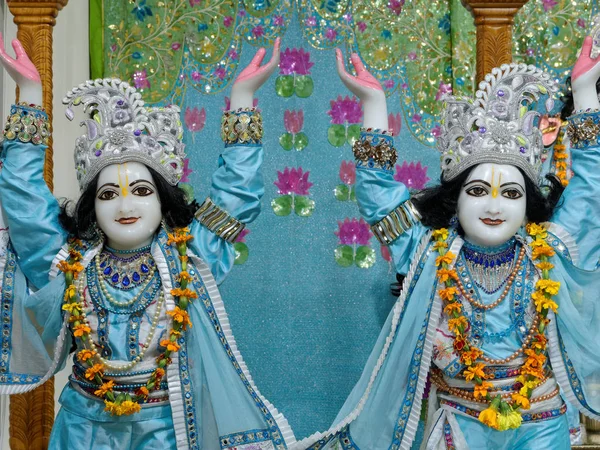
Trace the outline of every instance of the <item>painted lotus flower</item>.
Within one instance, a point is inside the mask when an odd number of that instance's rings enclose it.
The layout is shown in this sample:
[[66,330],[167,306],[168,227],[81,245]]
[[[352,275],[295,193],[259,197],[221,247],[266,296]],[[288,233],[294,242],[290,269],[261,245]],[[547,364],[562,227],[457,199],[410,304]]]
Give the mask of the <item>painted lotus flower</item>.
[[296,48],[291,49],[286,47],[286,50],[281,53],[279,66],[280,68],[280,75],[310,75],[310,69],[313,67],[314,63],[310,61],[310,53],[301,48],[300,49]]
[[302,109],[297,111],[286,110],[284,113],[284,123],[286,131],[292,134],[297,134],[302,130],[303,126],[303,121],[304,117]]
[[369,226],[362,218],[358,220],[355,218],[350,219],[346,217],[343,222],[338,221],[338,230],[334,233],[339,239],[340,244],[345,245],[351,245],[355,244],[360,245],[368,245],[369,241],[372,236]]
[[399,113],[395,113],[397,114],[390,113],[388,116],[388,127],[394,136],[398,136],[400,134],[402,122],[401,114]]
[[291,169],[287,166],[283,172],[278,171],[278,180],[274,182],[278,189],[279,194],[294,194],[304,196],[309,195],[309,190],[314,184],[308,181],[309,171],[304,172],[301,167]]
[[189,183],[189,176],[193,171],[193,170],[189,168],[189,158],[185,158],[183,161],[182,177],[180,181],[180,182],[185,183]]
[[396,172],[394,175],[394,180],[401,182],[410,189],[414,189],[419,190],[424,188],[426,183],[430,180],[427,176],[427,166],[422,167],[420,162],[415,163],[411,162],[409,165],[405,160],[401,166],[396,164]]
[[331,107],[327,114],[331,117],[331,122],[334,124],[342,124],[346,123],[353,124],[357,124],[362,122],[362,103],[355,97],[350,98],[349,96],[344,97],[343,99],[341,95],[335,100],[331,100],[330,105]]
[[142,89],[146,88],[150,89],[151,86],[149,81],[147,77],[147,74],[146,69],[144,69],[141,71],[134,72],[133,76],[133,80],[134,86],[138,89]]
[[245,238],[250,232],[251,231],[247,228],[244,228],[236,238],[234,241],[236,243],[240,242],[241,243],[246,243]]
[[184,114],[184,122],[188,130],[193,132],[197,132],[202,131],[205,125],[206,117],[206,112],[204,108],[199,109],[196,107],[193,108],[187,107]]
[[347,185],[351,185],[355,184],[356,178],[356,167],[354,161],[342,161],[340,168],[339,175],[342,182]]
[[395,15],[400,15],[400,14],[405,3],[405,0],[389,0],[387,6]]
[[436,94],[435,100],[438,101],[442,100],[442,98],[446,95],[451,95],[452,93],[452,85],[450,84],[446,84],[442,81],[440,81],[437,93]]

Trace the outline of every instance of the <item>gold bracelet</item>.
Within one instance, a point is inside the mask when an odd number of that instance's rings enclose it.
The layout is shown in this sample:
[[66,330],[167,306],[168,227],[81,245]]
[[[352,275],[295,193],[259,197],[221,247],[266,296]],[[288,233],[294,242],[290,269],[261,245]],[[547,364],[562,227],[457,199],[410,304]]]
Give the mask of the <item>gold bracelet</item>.
[[30,142],[36,145],[41,144],[48,145],[48,140],[50,135],[48,118],[44,109],[39,106],[20,103],[11,107],[10,114],[4,129],[3,135],[6,140],[17,140],[24,143]]
[[218,236],[227,241],[233,243],[235,240],[245,227],[245,225],[215,204],[209,197],[207,197],[195,214],[196,219],[207,228]]
[[567,133],[570,139],[571,148],[581,148],[598,144],[598,138],[600,134],[600,114],[592,112],[587,112],[579,115],[571,116],[568,120]]
[[383,245],[389,245],[401,235],[409,229],[416,223],[420,221],[421,216],[410,200],[408,200],[400,205],[378,222],[371,226],[371,230],[379,242]]
[[263,136],[263,127],[261,114],[254,108],[245,108],[235,111],[227,111],[223,114],[221,126],[221,136],[226,145],[245,144],[260,144]]

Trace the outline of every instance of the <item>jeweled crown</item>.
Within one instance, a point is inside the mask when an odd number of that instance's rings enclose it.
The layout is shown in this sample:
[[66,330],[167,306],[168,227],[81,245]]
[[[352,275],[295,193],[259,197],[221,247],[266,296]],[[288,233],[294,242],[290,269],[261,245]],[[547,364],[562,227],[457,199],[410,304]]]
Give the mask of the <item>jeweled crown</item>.
[[444,99],[446,104],[442,116],[442,131],[436,145],[441,153],[441,162],[442,176],[445,181],[450,181],[468,168],[481,163],[511,164],[519,168],[532,180],[537,183],[541,169],[542,135],[535,122],[540,113],[534,109],[541,95],[548,95],[544,105],[547,111],[552,110],[554,103],[553,95],[558,91],[558,87],[549,74],[531,65],[513,63],[504,65],[491,71],[480,84],[474,100],[446,95]]
[[98,79],[87,81],[69,91],[63,101],[67,106],[66,115],[69,120],[73,120],[74,114],[71,107],[84,104],[84,111],[90,116],[80,124],[87,126],[87,133],[77,138],[74,157],[77,175],[81,190],[84,190],[99,172],[108,165],[134,161],[142,163],[158,172],[170,185],[176,185],[182,177],[185,154],[182,141],[183,129],[179,114],[181,110],[176,106],[146,108],[139,92],[127,83],[117,79]]

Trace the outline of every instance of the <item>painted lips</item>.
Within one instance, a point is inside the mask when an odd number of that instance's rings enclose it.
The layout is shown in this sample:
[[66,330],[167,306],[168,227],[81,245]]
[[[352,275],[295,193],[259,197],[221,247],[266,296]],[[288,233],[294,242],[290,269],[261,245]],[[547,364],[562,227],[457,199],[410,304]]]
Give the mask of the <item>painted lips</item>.
[[116,220],[121,224],[132,224],[138,221],[139,217],[125,217],[127,218],[123,218]]
[[485,219],[480,219],[484,224],[492,226],[496,226],[502,224],[504,221],[505,220],[497,219],[483,218]]

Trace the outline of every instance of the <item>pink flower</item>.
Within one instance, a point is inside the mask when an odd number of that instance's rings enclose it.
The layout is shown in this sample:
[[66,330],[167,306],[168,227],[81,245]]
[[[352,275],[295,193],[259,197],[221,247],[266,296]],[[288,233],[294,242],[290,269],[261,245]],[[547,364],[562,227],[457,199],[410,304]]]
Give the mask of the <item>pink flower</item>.
[[400,15],[403,6],[405,2],[405,0],[389,0],[387,6],[394,14],[399,15]]
[[110,50],[113,52],[115,52],[117,48],[116,44],[114,44],[110,46]]
[[299,49],[296,48],[292,49],[286,48],[286,50],[281,53],[279,66],[281,75],[289,75],[293,74],[302,75],[309,75],[311,67],[315,64],[310,61],[310,53],[301,48]]
[[284,24],[284,20],[283,16],[279,15],[275,15],[273,18],[273,25],[276,26],[283,26]]
[[414,123],[419,123],[417,122],[421,121],[422,117],[420,114],[416,113],[412,116],[411,121]]
[[527,56],[532,57],[535,55],[535,52],[533,48],[528,48],[526,51]]
[[171,49],[174,51],[177,51],[180,47],[181,49],[181,44],[177,42],[176,42],[171,45]]
[[417,56],[416,52],[412,51],[408,53],[408,57],[410,61],[412,61],[416,60]]
[[194,81],[198,81],[202,78],[201,74],[197,71],[192,71],[191,73],[191,77]]
[[367,26],[365,22],[361,21],[360,20],[357,24],[358,28],[359,28],[360,32],[364,32],[366,30]]
[[336,30],[332,28],[328,28],[325,34],[325,36],[329,41],[333,41],[335,40],[337,36],[337,32]]
[[331,122],[334,124],[343,124],[347,122],[351,124],[361,123],[362,119],[362,105],[355,96],[351,98],[347,96],[344,98],[338,96],[337,100],[330,100],[331,109],[327,113],[332,118]]
[[218,67],[214,72],[217,77],[222,80],[225,78],[226,74],[226,70],[222,67]]
[[149,82],[147,78],[147,73],[145,68],[144,70],[140,71],[134,72],[133,77],[133,81],[136,88],[139,89],[149,88],[151,87]]
[[387,79],[389,80],[385,80],[383,84],[386,89],[391,89],[394,87],[395,83],[396,82],[392,79]]
[[438,101],[442,99],[444,95],[448,94],[452,94],[452,88],[451,84],[446,84],[442,81],[441,80],[435,97],[436,101]]
[[394,136],[398,136],[400,132],[401,128],[402,121],[400,112],[395,114],[389,113],[388,118],[388,127]]
[[343,19],[347,22],[350,23],[352,20],[353,19],[352,14],[348,13],[347,13],[343,15]]
[[233,18],[230,16],[225,16],[223,20],[223,25],[228,28],[232,25],[233,21]]
[[261,25],[257,25],[252,29],[252,33],[255,38],[261,38],[263,35],[264,37],[264,29]]
[[301,167],[289,169],[289,167],[286,167],[283,172],[278,171],[278,180],[274,182],[278,189],[279,194],[284,194],[309,195],[309,190],[314,184],[308,181],[309,172],[303,172]]
[[185,111],[184,116],[184,122],[188,130],[194,132],[199,132],[204,128],[206,119],[206,112],[203,107],[200,111],[196,106],[192,109],[188,106]]
[[286,110],[284,113],[284,123],[286,131],[292,134],[297,134],[302,130],[303,124],[303,110],[294,111]]
[[350,219],[346,217],[343,222],[338,221],[338,231],[333,233],[338,237],[341,244],[346,245],[351,245],[355,244],[362,245],[369,245],[369,241],[372,236],[369,226],[361,217],[360,221],[355,218]]
[[310,75],[310,70],[314,65],[314,63],[310,61],[310,53],[301,48],[299,49],[295,49],[295,73],[298,75]]
[[385,261],[390,262],[391,260],[391,255],[388,247],[383,245],[380,246],[382,256]]
[[294,69],[296,64],[296,56],[291,48],[287,48],[282,52],[280,54],[280,61],[279,66],[281,75],[290,75],[294,73]]
[[231,49],[228,53],[229,58],[233,60],[237,60],[238,56],[239,56],[236,50],[235,49]]
[[244,17],[246,16],[246,12],[245,9],[239,9],[238,14],[239,17]]
[[585,20],[584,20],[581,18],[580,17],[577,21],[577,26],[579,26],[581,28],[585,28],[586,26]]
[[542,0],[544,11],[547,12],[556,6],[559,3],[555,0]]
[[345,184],[349,186],[354,184],[356,180],[356,167],[354,161],[342,161],[340,168],[339,174],[341,181]]
[[441,128],[439,125],[435,125],[432,129],[431,131],[431,135],[436,138],[437,138],[441,136]]
[[182,177],[180,181],[184,183],[186,183],[190,181],[189,179],[189,175],[193,172],[193,170],[189,168],[189,158],[185,158],[183,161],[183,170]]
[[245,238],[250,232],[251,231],[247,228],[244,228],[236,238],[234,241],[235,242],[239,242],[246,243]]
[[305,19],[305,25],[309,27],[313,27],[316,26],[316,19],[314,16],[310,16]]
[[195,7],[193,6],[197,5],[201,3],[201,0],[189,0],[190,6],[191,7]]
[[408,84],[406,83],[402,83],[401,86],[402,89],[405,90],[408,88]]
[[415,163],[411,162],[409,165],[405,160],[402,165],[403,166],[396,165],[396,172],[394,175],[394,180],[401,182],[410,189],[415,189],[419,190],[424,188],[426,183],[430,180],[427,176],[427,167],[422,167],[420,162]]

